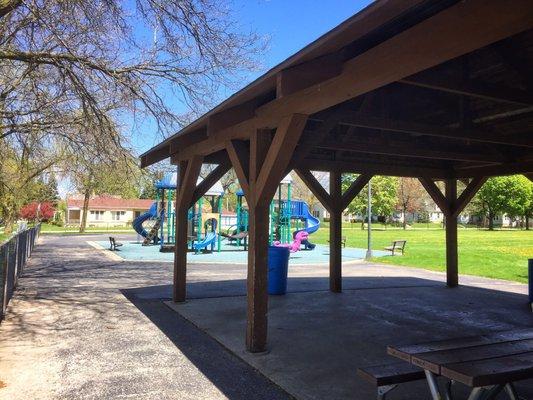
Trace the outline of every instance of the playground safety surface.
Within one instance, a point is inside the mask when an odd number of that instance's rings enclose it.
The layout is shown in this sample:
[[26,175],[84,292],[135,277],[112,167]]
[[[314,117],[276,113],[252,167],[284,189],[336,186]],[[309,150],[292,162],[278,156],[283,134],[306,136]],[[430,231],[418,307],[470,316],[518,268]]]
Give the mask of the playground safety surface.
[[[133,261],[173,262],[174,256],[172,252],[160,252],[160,247],[156,245],[148,246],[142,246],[139,241],[123,241],[119,251],[113,253],[116,259],[117,256],[124,260]],[[220,252],[216,251],[206,253],[202,252],[196,253],[192,251],[188,253],[188,263],[200,263],[202,264],[215,263],[219,264],[224,263],[247,264],[247,252],[243,248],[226,244],[223,242]],[[316,245],[315,250],[303,250],[291,254],[290,260],[290,264],[308,265],[325,264],[329,264],[329,246],[323,245]],[[342,251],[342,259],[343,263],[360,261],[364,259],[366,254],[366,249],[345,247]],[[109,241],[99,241],[90,243],[96,247],[109,252]],[[373,256],[378,257],[389,256],[391,252],[379,251],[373,250]]]

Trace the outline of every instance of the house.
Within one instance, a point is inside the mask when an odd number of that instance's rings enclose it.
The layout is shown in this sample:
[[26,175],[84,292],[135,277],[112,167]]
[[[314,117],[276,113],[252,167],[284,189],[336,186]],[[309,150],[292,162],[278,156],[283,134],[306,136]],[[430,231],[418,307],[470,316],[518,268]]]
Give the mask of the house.
[[[131,224],[134,218],[147,211],[154,202],[154,200],[148,199],[124,199],[118,196],[97,196],[90,198],[88,210],[87,226],[100,226],[104,227],[113,226],[126,226]],[[83,215],[83,206],[84,200],[82,196],[67,198],[66,225],[80,225]]]

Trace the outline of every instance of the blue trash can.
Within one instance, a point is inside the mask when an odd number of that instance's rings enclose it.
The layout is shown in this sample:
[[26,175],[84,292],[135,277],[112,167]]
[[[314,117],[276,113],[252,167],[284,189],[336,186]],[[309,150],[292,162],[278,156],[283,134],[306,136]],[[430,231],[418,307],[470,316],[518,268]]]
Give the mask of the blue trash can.
[[533,259],[529,259],[528,267],[529,281],[529,301],[532,305],[533,308]]
[[268,294],[273,295],[284,295],[287,290],[287,285],[288,265],[290,253],[289,248],[283,247],[269,246],[268,251]]

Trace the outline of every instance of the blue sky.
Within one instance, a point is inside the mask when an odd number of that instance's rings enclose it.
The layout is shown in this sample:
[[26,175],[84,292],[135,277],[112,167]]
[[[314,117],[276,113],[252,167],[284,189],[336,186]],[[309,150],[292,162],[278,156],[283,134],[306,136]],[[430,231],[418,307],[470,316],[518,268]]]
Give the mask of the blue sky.
[[[372,2],[368,0],[332,0],[328,1],[312,0],[233,0],[233,6],[237,20],[244,31],[255,30],[259,35],[270,37],[268,49],[259,61],[262,66],[261,71],[247,76],[243,81],[243,87],[248,83],[322,35]],[[132,138],[132,143],[137,153],[141,153],[149,149],[162,139],[155,134],[155,129],[148,122],[139,128],[140,133]],[[228,97],[233,92],[225,91],[222,97]]]

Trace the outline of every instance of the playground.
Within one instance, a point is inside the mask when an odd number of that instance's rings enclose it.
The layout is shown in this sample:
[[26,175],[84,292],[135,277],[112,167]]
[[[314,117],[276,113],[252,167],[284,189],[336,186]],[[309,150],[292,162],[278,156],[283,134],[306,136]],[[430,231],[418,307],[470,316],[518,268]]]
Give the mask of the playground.
[[[127,261],[166,262],[174,262],[174,254],[167,252],[161,252],[158,246],[141,246],[141,242],[136,240],[130,234],[129,240],[123,241],[119,251],[113,253],[114,256]],[[230,264],[246,264],[247,260],[247,252],[243,251],[235,246],[229,244],[224,240],[222,243],[220,251],[210,252],[198,252],[190,251],[188,255],[188,263],[197,264],[222,264],[226,263]],[[289,264],[311,265],[326,264],[329,262],[329,246],[325,245],[316,245],[315,249],[311,251],[301,251],[290,254]],[[365,258],[366,249],[347,247],[343,249],[342,256],[343,263],[360,261]],[[101,250],[109,250],[109,241],[95,241],[90,243]],[[390,252],[380,251],[373,251],[374,257],[390,256]]]
[[[224,224],[222,216],[225,193],[220,181],[212,182],[198,178],[197,185],[206,185],[210,186],[202,196],[197,196],[187,214],[188,250],[188,263],[232,263],[247,264],[248,218],[248,210],[243,190],[236,191],[236,209],[234,222]],[[329,246],[312,243],[312,235],[320,229],[320,220],[312,214],[306,202],[292,198],[292,178],[289,173],[279,184],[276,197],[270,204],[269,242],[271,246],[288,248],[290,252],[289,263],[311,265],[329,263]],[[138,235],[136,240],[129,240],[123,243],[115,254],[121,259],[132,261],[155,261],[174,262],[175,228],[175,204],[177,173],[169,173],[156,183],[157,197],[149,211],[136,218],[133,222],[133,226]],[[343,263],[365,259],[366,248],[343,248],[342,255]],[[109,248],[109,243],[104,241],[90,243],[96,247],[102,249]],[[385,256],[391,253],[377,250],[373,255],[377,257]]]

